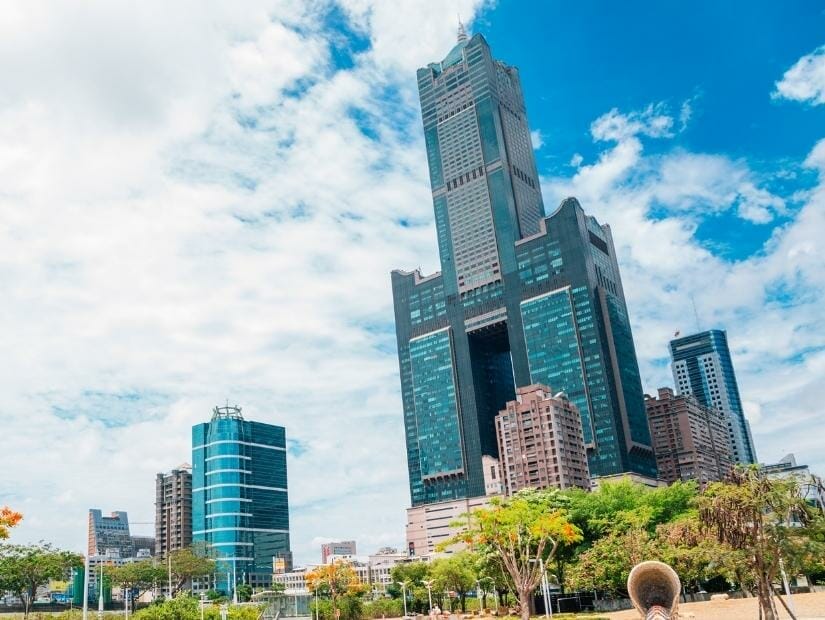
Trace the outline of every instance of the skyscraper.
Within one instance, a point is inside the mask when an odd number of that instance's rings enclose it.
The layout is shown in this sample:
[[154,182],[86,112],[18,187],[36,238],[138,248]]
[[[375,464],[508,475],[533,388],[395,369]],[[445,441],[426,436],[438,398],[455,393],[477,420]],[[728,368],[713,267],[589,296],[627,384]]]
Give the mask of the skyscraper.
[[103,516],[100,509],[90,509],[88,520],[88,556],[102,555],[115,550],[120,557],[129,559],[133,554],[133,543],[130,531],[127,512],[121,511],[116,511],[107,516]]
[[194,425],[192,431],[192,514],[193,542],[205,544],[217,559],[216,584],[219,589],[231,594],[235,584],[247,583],[253,586],[267,586],[271,584],[274,557],[284,558],[288,568],[291,564],[287,483],[285,428],[278,426],[244,420],[239,407],[215,407],[210,422]]
[[156,477],[156,493],[155,542],[155,553],[158,557],[165,558],[170,552],[190,546],[192,542],[192,477],[190,465],[184,464],[168,473],[158,473]]
[[494,59],[484,38],[478,34],[469,39],[464,36],[442,61],[418,70],[418,83],[442,271],[426,277],[418,272],[393,271],[392,280],[412,506],[485,495],[482,456],[498,456],[494,418],[515,396],[515,388],[540,383],[565,392],[580,411],[591,476],[633,472],[650,478],[656,475],[634,345],[610,229],[585,214],[576,199],[566,199],[551,217],[545,217],[518,70]]
[[674,381],[680,394],[691,394],[704,406],[719,409],[728,417],[729,437],[733,462],[748,464],[757,462],[749,424],[744,415],[725,330],[710,330],[674,339],[669,343]]

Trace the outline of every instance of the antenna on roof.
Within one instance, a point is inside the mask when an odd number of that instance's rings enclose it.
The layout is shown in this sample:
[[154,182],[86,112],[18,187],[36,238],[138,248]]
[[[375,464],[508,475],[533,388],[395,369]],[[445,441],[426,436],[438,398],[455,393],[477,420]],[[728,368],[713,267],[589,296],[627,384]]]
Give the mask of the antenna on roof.
[[458,30],[457,39],[459,43],[465,42],[469,39],[463,23],[460,18],[460,14],[458,14]]

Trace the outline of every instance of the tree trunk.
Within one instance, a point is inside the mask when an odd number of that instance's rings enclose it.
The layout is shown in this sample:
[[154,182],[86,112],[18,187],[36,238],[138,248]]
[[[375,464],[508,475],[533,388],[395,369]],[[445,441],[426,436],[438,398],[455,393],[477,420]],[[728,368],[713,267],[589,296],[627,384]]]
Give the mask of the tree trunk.
[[771,584],[764,574],[759,576],[758,586],[758,593],[761,615],[764,620],[777,620],[777,615],[773,604],[772,597]]
[[462,592],[460,595],[460,602],[462,613],[466,613],[466,594]]
[[531,607],[530,602],[531,594],[531,590],[520,590],[519,593],[520,615],[522,620],[530,620]]

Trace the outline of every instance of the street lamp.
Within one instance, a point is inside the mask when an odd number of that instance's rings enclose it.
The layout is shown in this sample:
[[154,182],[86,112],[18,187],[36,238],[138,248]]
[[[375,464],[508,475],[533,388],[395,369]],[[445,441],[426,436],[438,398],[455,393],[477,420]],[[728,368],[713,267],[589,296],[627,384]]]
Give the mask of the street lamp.
[[319,616],[318,597],[318,585],[316,582],[316,586],[314,591],[315,593],[315,620],[319,620]]
[[204,620],[204,605],[206,596],[205,592],[202,591],[200,594],[200,614],[201,620]]
[[400,582],[396,582],[396,584],[401,586],[402,590],[403,603],[404,607],[404,617],[406,618],[408,614],[407,611],[406,587],[406,582],[402,581]]
[[432,587],[434,580],[423,580],[422,583],[426,587],[428,592],[429,608],[429,614],[431,617],[433,612],[432,595]]
[[545,569],[543,558],[540,557],[536,559],[530,559],[529,562],[532,563],[538,562],[540,567],[541,575],[541,584],[544,601],[545,614],[545,618],[550,618],[553,614],[549,591],[549,586]]

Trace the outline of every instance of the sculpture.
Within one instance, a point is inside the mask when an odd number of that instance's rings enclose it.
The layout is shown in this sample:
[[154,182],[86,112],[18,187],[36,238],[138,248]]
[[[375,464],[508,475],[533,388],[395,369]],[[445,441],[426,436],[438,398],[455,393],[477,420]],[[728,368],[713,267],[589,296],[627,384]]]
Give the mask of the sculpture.
[[645,620],[678,620],[678,601],[681,589],[681,583],[679,577],[671,567],[664,563],[656,561],[646,561],[638,564],[632,569],[628,577],[627,584],[628,592],[633,605]]

